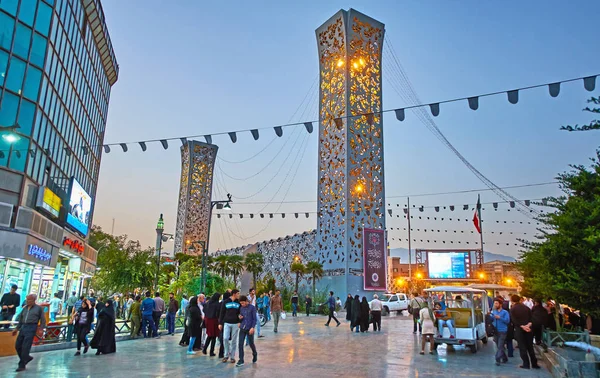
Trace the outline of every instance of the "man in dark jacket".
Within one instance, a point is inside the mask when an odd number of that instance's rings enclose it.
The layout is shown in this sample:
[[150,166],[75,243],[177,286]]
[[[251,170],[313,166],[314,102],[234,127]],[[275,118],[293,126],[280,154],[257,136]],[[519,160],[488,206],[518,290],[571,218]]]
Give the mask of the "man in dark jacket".
[[531,311],[528,307],[520,302],[520,297],[514,294],[511,298],[512,306],[510,310],[512,323],[515,325],[515,337],[518,343],[520,356],[521,356],[523,363],[519,368],[528,369],[531,367],[538,370],[541,367],[537,364],[537,360],[533,346],[532,318]]
[[168,330],[168,334],[173,335],[175,334],[175,320],[176,314],[179,309],[179,305],[178,301],[174,298],[174,293],[170,293],[169,296],[169,301],[166,318]]
[[329,316],[328,320],[325,326],[329,326],[330,321],[333,319],[336,321],[338,328],[340,324],[340,323],[337,318],[336,318],[334,313],[335,311],[335,303],[334,292],[330,290],[330,295],[328,299],[328,306],[329,312],[328,316]]
[[542,341],[543,330],[548,321],[548,311],[543,306],[541,300],[537,299],[534,301],[534,305],[532,309],[532,330],[536,345],[541,345]]
[[239,290],[235,289],[231,291],[231,296],[223,301],[222,309],[219,320],[219,330],[223,331],[224,349],[224,355],[222,361],[225,363],[229,359],[231,363],[235,363],[235,354],[237,345],[239,329],[238,324],[240,323],[239,314],[240,316]]
[[306,316],[309,316],[311,307],[312,307],[312,298],[308,295],[306,295],[305,302],[306,312]]
[[[513,344],[514,336],[514,325],[511,321],[508,325],[506,339],[505,343],[507,348],[507,354],[509,358],[513,358],[514,356],[514,348]],[[510,301],[508,300],[504,300],[502,299],[504,298],[498,297],[503,300],[502,305],[502,308],[510,313]]]
[[258,317],[256,308],[251,304],[246,296],[240,296],[240,302],[241,308],[239,317],[241,321],[239,328],[239,360],[235,367],[240,367],[244,365],[244,344],[247,337],[248,341],[248,344],[251,348],[253,355],[253,363],[257,363],[257,353],[254,341],[255,328],[258,322]]
[[[1,309],[0,320],[5,321],[12,321],[13,318],[16,312],[16,308],[20,305],[20,295],[15,292],[18,288],[14,283],[11,287],[10,292],[3,295],[0,301]],[[5,330],[9,328],[10,324],[5,324],[4,326]]]

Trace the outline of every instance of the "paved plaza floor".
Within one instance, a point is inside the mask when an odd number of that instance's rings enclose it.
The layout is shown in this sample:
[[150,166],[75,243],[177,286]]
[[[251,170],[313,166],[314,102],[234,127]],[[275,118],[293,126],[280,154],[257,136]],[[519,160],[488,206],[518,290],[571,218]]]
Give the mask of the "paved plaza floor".
[[192,356],[185,354],[186,349],[177,345],[181,336],[163,336],[159,339],[142,339],[117,342],[117,353],[104,356],[95,356],[92,349],[85,355],[74,357],[75,349],[36,353],[26,372],[14,373],[18,360],[17,356],[0,358],[0,369],[3,377],[172,377],[301,377],[314,378],[339,376],[348,377],[537,377],[551,377],[546,369],[536,370],[524,370],[517,368],[521,361],[517,353],[507,364],[497,367],[494,363],[494,346],[491,342],[486,345],[480,344],[480,350],[474,355],[469,349],[459,348],[448,352],[442,345],[436,355],[420,355],[419,336],[412,334],[412,319],[402,316],[383,317],[383,332],[359,334],[350,332],[348,323],[342,322],[341,327],[324,327],[326,318],[319,316],[293,318],[289,316],[286,320],[280,322],[278,334],[273,333],[272,321],[263,328],[264,337],[256,341],[258,352],[258,364],[250,364],[251,358],[250,348],[246,348],[246,365],[240,368],[228,363],[222,363],[215,357],[211,358],[200,353]]

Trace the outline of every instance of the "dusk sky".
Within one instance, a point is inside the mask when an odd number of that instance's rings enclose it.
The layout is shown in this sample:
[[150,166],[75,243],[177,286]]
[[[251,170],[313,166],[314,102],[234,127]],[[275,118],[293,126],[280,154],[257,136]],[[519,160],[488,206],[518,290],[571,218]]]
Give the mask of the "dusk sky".
[[[386,37],[423,103],[511,89],[600,73],[600,51],[596,45],[597,26],[593,15],[600,14],[600,2],[573,3],[557,1],[508,2],[288,1],[221,2],[133,0],[102,0],[103,8],[121,73],[112,90],[105,143],[128,142],[269,127],[285,123],[317,120],[318,65],[315,29],[340,9],[354,8],[386,24]],[[433,119],[451,142],[480,171],[500,187],[550,182],[570,164],[586,164],[598,146],[598,132],[570,133],[558,130],[561,125],[589,122],[593,117],[581,111],[592,93],[585,90],[581,81],[563,84],[558,98],[551,98],[546,87],[521,92],[516,106],[509,103],[505,94],[480,99],[479,110],[471,111],[465,101],[441,105],[441,113]],[[463,204],[474,206],[478,193],[418,196],[424,194],[486,188],[411,112],[399,123],[391,112],[384,116],[386,200],[395,214],[387,220],[391,247],[407,247],[406,221],[394,212],[406,204],[405,195],[411,195],[411,204],[441,207],[438,214],[433,207],[414,214],[413,248],[473,247],[478,240],[471,222],[473,210],[463,211]],[[263,130],[257,142],[247,133],[239,134],[235,145],[225,136],[213,138],[219,149],[213,199],[224,199],[227,192],[233,194],[233,213],[316,212],[318,132],[307,134],[303,127],[285,128],[283,138],[276,138],[273,130]],[[173,142],[166,151],[158,144],[149,144],[146,152],[133,145],[126,154],[116,148],[103,156],[93,222],[109,232],[115,218],[114,234],[126,234],[147,246],[154,245],[156,220],[164,212],[166,233],[175,231],[180,169],[180,143]],[[213,219],[210,250],[228,248],[310,230],[316,227],[316,214],[309,217]],[[496,212],[490,203],[483,212],[486,251],[517,256],[516,238],[531,238],[536,227],[509,205],[500,203]],[[397,93],[398,79],[386,42],[383,57],[383,109],[393,109],[408,105]],[[536,199],[560,193],[555,184],[507,190],[519,199]],[[483,204],[502,200],[490,191],[480,191]],[[172,242],[164,248],[172,250]]]

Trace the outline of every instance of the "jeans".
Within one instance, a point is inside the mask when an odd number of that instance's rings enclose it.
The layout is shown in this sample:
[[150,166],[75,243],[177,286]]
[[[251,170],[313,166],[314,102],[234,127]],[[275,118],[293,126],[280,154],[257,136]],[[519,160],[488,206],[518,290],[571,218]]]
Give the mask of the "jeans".
[[15,344],[15,348],[18,355],[20,359],[19,362],[19,367],[24,369],[30,358],[30,352],[32,345],[34,337],[36,334],[37,324],[24,324],[20,330]]
[[533,346],[533,332],[525,332],[522,328],[517,326],[515,329],[515,337],[518,343],[520,356],[523,362],[523,366],[528,367],[534,366],[534,367],[538,365],[537,360]]
[[223,336],[224,344],[224,358],[235,359],[235,355],[237,346],[239,329],[238,324],[224,323],[224,332]]
[[160,320],[162,313],[158,311],[153,311],[152,317],[155,325],[156,329],[159,330]]
[[270,306],[265,306],[264,311],[265,311],[264,313],[267,318],[267,321],[271,320],[270,310]]
[[372,316],[372,320],[374,329],[374,331],[380,330],[378,331],[381,331],[381,311],[373,311],[371,312]]
[[152,315],[142,315],[142,330],[144,338],[146,338],[147,334],[146,330],[148,327],[148,332],[149,334],[151,329],[152,331],[152,335],[148,335],[149,338],[151,336],[156,337],[157,335],[157,329],[153,319]]
[[351,330],[354,329],[355,329],[356,334],[357,333],[361,332],[359,330],[359,325],[356,325],[353,329],[351,326]]
[[89,344],[87,339],[87,335],[89,332],[89,326],[85,325],[79,325],[77,332],[77,350],[78,352],[81,348],[81,347],[82,342],[86,348]]
[[274,332],[277,332],[278,330],[278,326],[280,318],[281,312],[279,311],[274,311],[273,314],[274,328]]
[[253,363],[257,356],[257,353],[256,348],[254,342],[254,335],[249,335],[249,330],[239,329],[239,363],[243,363],[244,361],[244,342],[247,336],[248,345],[250,346],[250,347],[253,353]]
[[194,345],[196,340],[196,337],[191,335],[189,344],[188,348],[188,352],[192,352],[193,350]]
[[494,336],[494,342],[496,343],[497,347],[497,352],[496,350],[495,358],[496,362],[501,362],[508,361],[508,358],[506,354],[505,348],[505,344],[507,333],[505,332],[497,332]]
[[261,334],[261,329],[260,318],[258,318],[256,324],[256,332],[257,336],[260,336]]
[[446,325],[449,331],[451,336],[456,336],[455,334],[455,330],[453,326],[453,322],[452,319],[445,320],[439,319],[437,320],[438,324],[438,327],[439,335],[443,336],[443,329],[444,325]]
[[167,312],[166,319],[167,327],[169,335],[170,334],[174,334],[175,332],[175,321],[176,313],[172,312]]
[[297,316],[297,314],[298,304],[296,303],[292,303],[292,316]]
[[309,316],[310,314],[310,306],[308,305],[306,305],[306,316]]
[[513,339],[507,336],[506,340],[506,344],[508,357],[512,358],[514,356],[514,352]]
[[326,324],[328,326],[331,320],[331,319],[335,320],[338,325],[340,323],[336,317],[334,315],[334,309],[330,308],[329,311],[328,320]]
[[50,315],[50,322],[55,322],[56,320],[56,318],[57,312],[51,312]]

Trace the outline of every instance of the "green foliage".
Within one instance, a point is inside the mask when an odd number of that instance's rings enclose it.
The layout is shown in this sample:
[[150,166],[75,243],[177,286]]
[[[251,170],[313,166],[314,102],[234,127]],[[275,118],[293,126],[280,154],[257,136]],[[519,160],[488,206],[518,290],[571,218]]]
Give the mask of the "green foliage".
[[250,253],[246,255],[244,263],[247,271],[253,275],[253,287],[257,290],[257,278],[259,274],[263,271],[264,259],[263,255],[259,253]]
[[306,273],[306,267],[300,262],[294,262],[291,264],[290,271],[291,273],[295,273],[296,274],[295,285],[295,290],[298,291],[299,285],[299,280],[302,275]]
[[322,278],[324,273],[323,266],[322,264],[317,261],[311,261],[307,263],[306,268],[306,273],[310,274],[312,277],[312,290],[313,296],[314,298],[316,292],[315,289],[316,281]]
[[556,211],[540,216],[538,220],[546,226],[540,229],[541,233],[537,242],[524,242],[526,249],[522,254],[522,260],[519,265],[524,277],[523,293],[542,298],[551,297],[558,301],[595,316],[600,316],[600,220],[600,150],[598,150],[590,168],[581,165],[571,166],[572,170],[558,175],[557,179],[565,195],[548,199],[548,203]]
[[218,273],[223,277],[229,276],[231,272],[229,264],[229,260],[227,255],[221,255],[214,258],[213,269],[214,271]]
[[[576,124],[574,127],[569,125],[560,127],[560,130],[564,130],[572,132],[573,131],[583,131],[596,130],[600,130],[600,120],[596,119],[587,124],[580,126]],[[597,107],[593,108],[587,107],[582,110],[584,111],[597,114],[600,113],[600,108]],[[591,103],[596,105],[600,105],[600,97],[592,97],[586,102]]]
[[229,255],[231,256],[227,256],[227,260],[229,268],[230,273],[233,277],[234,287],[237,287],[238,279],[239,276],[242,272],[244,268],[244,257],[240,255]]

